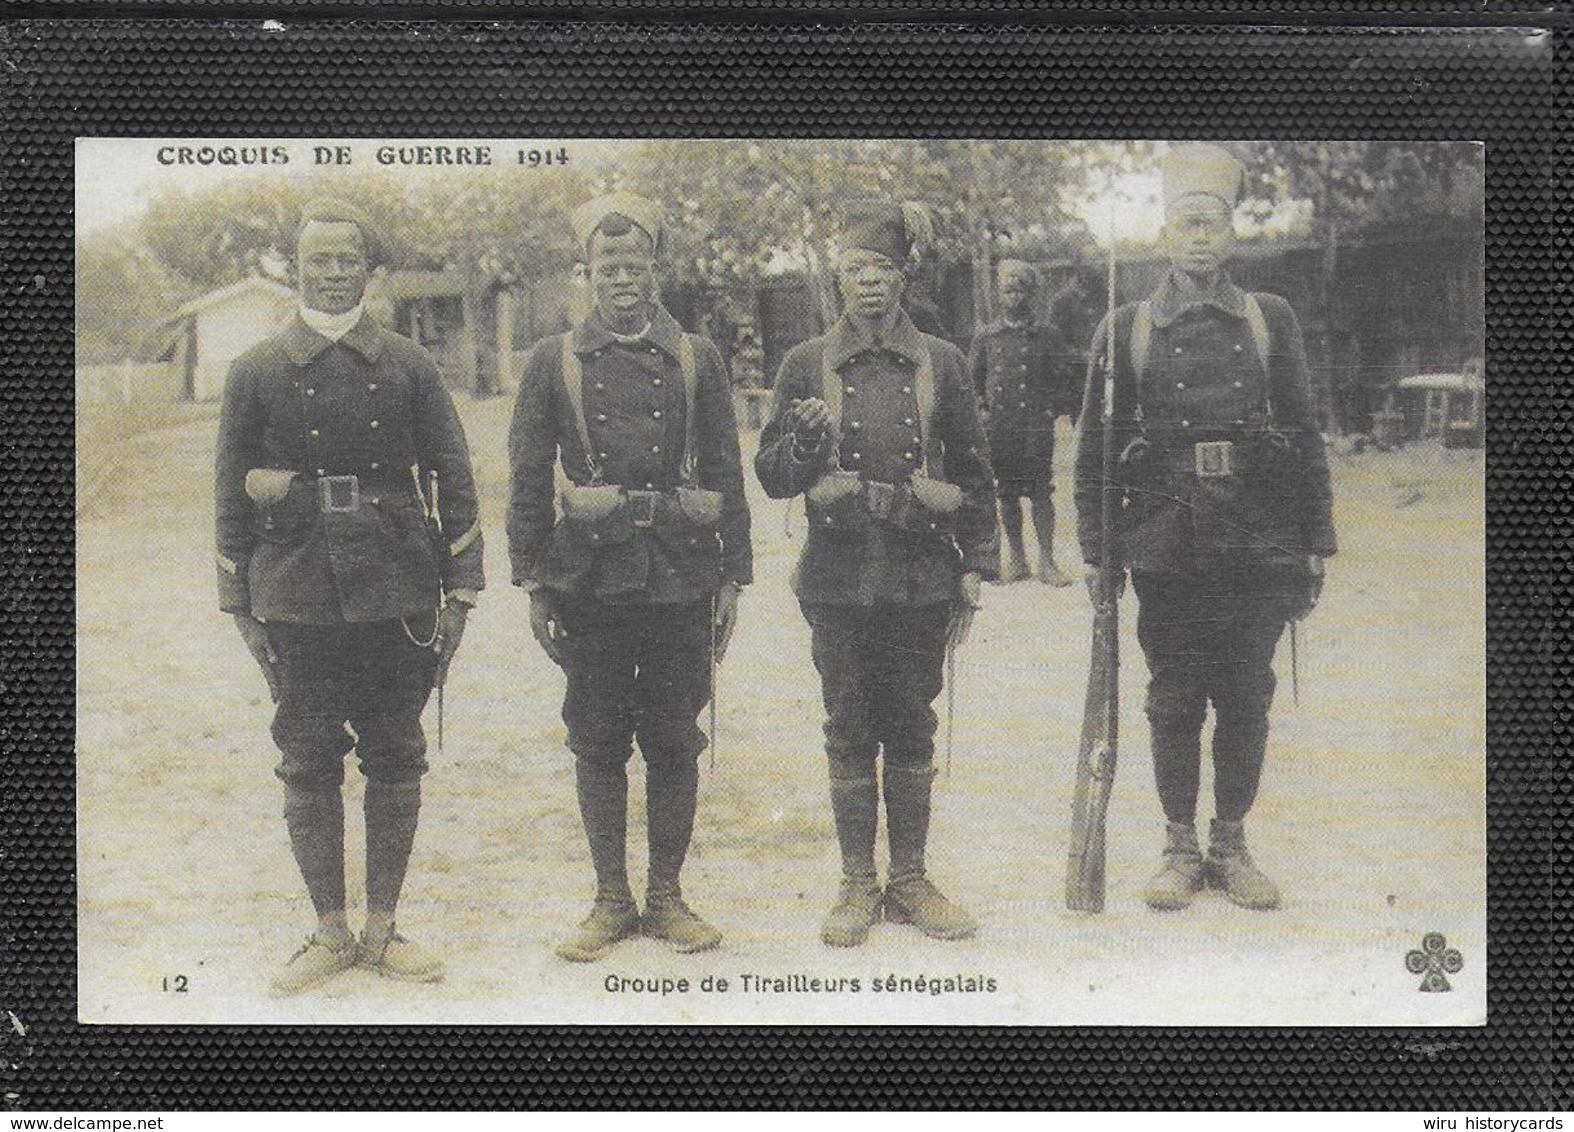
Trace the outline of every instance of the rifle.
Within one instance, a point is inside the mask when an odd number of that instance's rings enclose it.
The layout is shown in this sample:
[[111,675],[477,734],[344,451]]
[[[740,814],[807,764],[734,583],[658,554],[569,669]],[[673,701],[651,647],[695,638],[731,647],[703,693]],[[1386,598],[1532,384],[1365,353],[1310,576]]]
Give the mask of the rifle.
[[1071,834],[1066,880],[1066,905],[1071,911],[1102,912],[1105,902],[1106,817],[1118,756],[1119,595],[1123,571],[1115,549],[1120,490],[1115,480],[1115,330],[1115,262],[1112,230],[1108,274],[1107,335],[1101,363],[1103,388],[1101,420],[1102,440],[1100,507],[1101,517],[1100,557],[1095,589],[1091,657],[1077,759]]

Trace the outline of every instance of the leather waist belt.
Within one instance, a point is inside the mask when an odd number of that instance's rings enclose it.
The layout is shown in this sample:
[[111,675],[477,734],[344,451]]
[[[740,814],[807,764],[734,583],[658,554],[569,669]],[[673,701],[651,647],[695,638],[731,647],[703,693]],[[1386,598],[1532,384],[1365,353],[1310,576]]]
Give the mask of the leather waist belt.
[[[623,489],[631,515],[631,521],[636,528],[649,528],[655,525],[658,507],[669,493],[652,490]],[[674,506],[676,503],[675,493],[672,493]]]
[[322,476],[307,480],[315,487],[319,511],[323,513],[352,513],[358,510],[362,502],[375,504],[385,501],[404,501],[413,497],[409,486],[391,484],[382,478],[366,479],[354,474]]

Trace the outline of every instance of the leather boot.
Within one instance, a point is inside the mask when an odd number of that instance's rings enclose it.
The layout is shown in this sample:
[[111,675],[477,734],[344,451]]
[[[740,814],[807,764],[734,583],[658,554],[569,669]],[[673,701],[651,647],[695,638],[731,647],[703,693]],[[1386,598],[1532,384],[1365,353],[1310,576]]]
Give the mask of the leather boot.
[[1071,586],[1074,579],[1060,570],[1054,559],[1055,508],[1051,500],[1034,501],[1032,505],[1033,518],[1040,551],[1037,578],[1043,584],[1059,588]]
[[1281,896],[1278,887],[1256,867],[1246,847],[1243,822],[1214,819],[1210,826],[1210,839],[1205,867],[1206,878],[1210,885],[1221,890],[1232,903],[1245,908],[1257,910],[1271,910],[1279,907]]
[[1203,864],[1195,825],[1190,823],[1169,822],[1166,831],[1166,842],[1161,869],[1149,882],[1144,892],[1144,900],[1151,909],[1163,911],[1183,909],[1191,904],[1195,896],[1204,887]]
[[878,824],[878,787],[875,779],[870,776],[862,778],[832,778],[830,783],[832,803],[842,862],[842,878],[838,900],[822,924],[821,939],[828,947],[850,947],[862,945],[880,914],[881,893],[876,872],[874,853]]
[[617,943],[638,933],[641,921],[628,884],[626,859],[627,777],[624,763],[614,760],[599,761],[578,757],[575,764],[576,788],[580,812],[597,880],[597,894],[592,909],[573,934],[555,948],[556,955],[571,962],[592,962],[605,956]]
[[935,774],[933,766],[887,766],[883,773],[890,853],[890,880],[884,892],[883,909],[888,922],[912,924],[931,937],[945,939],[959,939],[974,936],[979,926],[963,908],[947,899],[925,875],[925,852],[930,821],[932,787]]

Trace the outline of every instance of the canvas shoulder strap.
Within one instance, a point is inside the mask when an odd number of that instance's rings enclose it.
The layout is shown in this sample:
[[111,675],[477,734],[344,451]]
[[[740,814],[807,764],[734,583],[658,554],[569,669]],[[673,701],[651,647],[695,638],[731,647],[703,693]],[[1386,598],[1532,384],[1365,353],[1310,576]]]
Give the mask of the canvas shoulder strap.
[[1274,415],[1271,387],[1271,338],[1269,328],[1257,294],[1248,292],[1245,296],[1244,309],[1257,357],[1264,376],[1263,393],[1266,416],[1269,423],[1273,423]]
[[931,352],[926,346],[919,361],[914,380],[914,389],[919,411],[920,438],[922,442],[920,471],[933,478],[944,479],[944,462],[943,451],[936,438],[932,427],[936,407],[937,393],[933,361]]
[[680,333],[677,347],[679,364],[683,379],[685,424],[684,450],[680,474],[683,482],[692,486],[697,485],[696,460],[696,410],[698,387],[698,376],[696,352],[692,337],[686,333]]
[[579,358],[573,347],[573,331],[563,336],[561,368],[563,384],[572,412],[578,437],[581,443],[587,467],[591,475],[593,484],[599,484],[602,479],[602,471],[595,457],[589,434],[583,406],[583,368]]
[[1131,327],[1130,354],[1132,371],[1136,378],[1139,388],[1145,372],[1150,350],[1153,325],[1152,303],[1148,300],[1142,300],[1137,305]]
[[841,382],[831,363],[831,352],[827,343],[822,346],[821,365],[821,398],[826,402],[832,422],[840,430],[843,407],[843,392]]

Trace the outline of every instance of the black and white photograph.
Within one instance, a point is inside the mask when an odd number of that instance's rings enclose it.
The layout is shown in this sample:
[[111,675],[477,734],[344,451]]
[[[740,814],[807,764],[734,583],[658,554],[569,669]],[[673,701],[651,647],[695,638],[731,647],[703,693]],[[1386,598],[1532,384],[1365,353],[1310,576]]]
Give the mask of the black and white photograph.
[[76,1004],[82,1024],[331,1024],[1468,1027],[1487,1023],[1485,147],[1471,141],[88,136],[75,146]]

